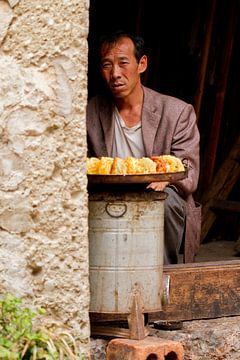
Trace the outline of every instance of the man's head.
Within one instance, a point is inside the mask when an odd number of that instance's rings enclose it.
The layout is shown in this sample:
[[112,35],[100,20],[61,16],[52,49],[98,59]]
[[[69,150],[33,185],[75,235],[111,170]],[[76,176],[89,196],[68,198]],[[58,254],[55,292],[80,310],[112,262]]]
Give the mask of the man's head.
[[133,43],[134,47],[134,54],[137,62],[138,64],[143,55],[145,55],[144,45],[144,41],[142,37],[133,35],[133,34],[126,32],[122,30],[119,30],[105,35],[101,37],[100,41],[99,52],[101,57],[101,50],[103,46],[103,45],[110,48],[114,46],[119,40],[121,38],[125,37],[131,39]]
[[118,31],[102,38],[100,44],[100,61],[101,73],[103,78],[107,84],[114,97],[119,98],[123,98],[133,93],[141,87],[141,80],[140,75],[147,69],[147,57],[144,53],[144,42],[142,38],[122,31]]

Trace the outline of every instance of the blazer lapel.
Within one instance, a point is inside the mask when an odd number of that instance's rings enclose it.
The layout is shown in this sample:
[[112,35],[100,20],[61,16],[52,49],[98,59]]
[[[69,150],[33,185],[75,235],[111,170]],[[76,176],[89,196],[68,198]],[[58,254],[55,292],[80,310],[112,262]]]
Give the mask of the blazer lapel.
[[[161,117],[161,104],[158,103],[158,107],[155,106],[152,100],[153,94],[149,92],[147,88],[143,87],[144,94],[144,98],[142,112],[142,130],[144,146],[145,146],[146,156],[152,156],[153,154],[154,141],[155,139]],[[110,156],[112,149],[113,140],[114,132],[114,123],[113,118],[114,104],[112,103],[103,102],[101,105],[100,118],[104,135],[104,140],[106,145],[107,155]]]
[[103,104],[102,107],[102,111],[100,111],[100,117],[103,131],[104,135],[105,142],[107,151],[107,155],[110,156],[112,149],[113,140],[114,132],[113,112],[114,107],[111,103],[111,105],[107,104]]
[[[161,114],[161,105],[159,108],[159,103],[158,105],[158,109],[154,106],[152,101],[151,98],[151,94],[148,93],[148,88],[147,90],[144,86],[144,99],[142,113],[142,128],[143,140],[146,152],[146,156],[150,157],[150,156],[154,155],[153,152],[154,142],[159,125],[160,120],[161,118],[160,114]],[[160,112],[159,111],[160,108]]]

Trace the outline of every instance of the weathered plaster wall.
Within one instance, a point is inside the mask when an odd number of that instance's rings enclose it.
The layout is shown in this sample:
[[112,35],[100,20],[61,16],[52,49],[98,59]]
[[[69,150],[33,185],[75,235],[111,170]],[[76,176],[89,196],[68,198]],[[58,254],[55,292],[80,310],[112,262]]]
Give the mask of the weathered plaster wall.
[[87,70],[88,0],[0,0],[0,294],[8,291],[26,298],[28,302],[43,306],[47,309],[51,319],[69,326],[73,334],[80,337],[80,342],[87,344],[89,339],[89,325],[88,312],[89,296],[88,275],[87,202],[85,167],[86,146],[85,109],[87,98]]

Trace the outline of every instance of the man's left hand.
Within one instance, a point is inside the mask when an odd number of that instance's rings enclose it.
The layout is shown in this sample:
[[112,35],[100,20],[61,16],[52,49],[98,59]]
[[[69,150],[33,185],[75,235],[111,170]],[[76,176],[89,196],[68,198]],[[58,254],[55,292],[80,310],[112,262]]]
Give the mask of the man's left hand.
[[155,191],[164,191],[164,190],[169,183],[170,182],[154,182],[150,183],[147,187],[147,189],[153,189]]

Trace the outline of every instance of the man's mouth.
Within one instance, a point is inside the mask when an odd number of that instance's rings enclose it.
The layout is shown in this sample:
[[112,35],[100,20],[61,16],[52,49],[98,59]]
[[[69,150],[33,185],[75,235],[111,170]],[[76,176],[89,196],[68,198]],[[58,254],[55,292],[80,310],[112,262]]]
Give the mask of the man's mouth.
[[125,84],[119,83],[114,83],[116,84],[112,84],[111,87],[113,90],[117,90],[122,88],[124,85]]

